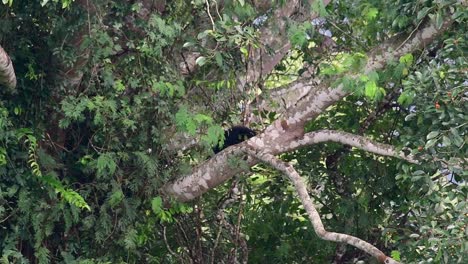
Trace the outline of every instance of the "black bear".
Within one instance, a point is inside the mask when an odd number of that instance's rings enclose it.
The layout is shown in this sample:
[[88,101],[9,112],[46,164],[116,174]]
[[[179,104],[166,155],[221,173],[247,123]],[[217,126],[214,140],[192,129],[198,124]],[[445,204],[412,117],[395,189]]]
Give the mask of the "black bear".
[[217,144],[213,149],[213,150],[215,154],[232,145],[235,145],[244,141],[252,137],[256,136],[256,132],[247,127],[243,126],[235,126],[225,131],[224,136],[225,138],[224,143],[221,147]]

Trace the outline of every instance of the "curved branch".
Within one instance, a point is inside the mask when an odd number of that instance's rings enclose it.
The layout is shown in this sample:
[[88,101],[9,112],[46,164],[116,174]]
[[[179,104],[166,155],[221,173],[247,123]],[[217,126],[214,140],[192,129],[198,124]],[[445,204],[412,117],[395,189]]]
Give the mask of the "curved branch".
[[14,90],[16,86],[17,82],[12,62],[10,58],[3,48],[0,45],[0,83],[1,85],[5,85],[8,89]]
[[317,235],[322,239],[335,242],[343,242],[358,248],[368,253],[376,258],[383,263],[398,263],[398,262],[388,257],[381,251],[371,244],[354,236],[338,233],[326,231],[321,220],[318,212],[314,206],[312,201],[307,191],[306,185],[301,177],[291,164],[282,161],[270,154],[264,153],[259,153],[247,148],[246,152],[264,162],[269,164],[275,168],[286,174],[293,183],[301,201],[307,213]]
[[306,211],[312,224],[316,234],[321,238],[325,240],[349,244],[364,251],[378,259],[382,263],[400,263],[387,256],[372,244],[353,236],[345,234],[326,231],[321,220],[318,212],[314,206],[310,196],[308,194],[305,182],[292,165],[277,158],[273,155],[266,153],[262,153],[254,151],[246,147],[246,153],[272,166],[287,175],[290,180],[291,180]]
[[406,155],[403,151],[398,152],[393,146],[386,144],[375,142],[368,138],[350,133],[340,131],[330,130],[321,130],[313,132],[305,134],[303,138],[292,143],[291,145],[295,148],[302,146],[315,144],[329,141],[343,144],[351,146],[362,150],[380,155],[393,157],[402,159],[412,163],[418,164],[419,162],[411,155]]

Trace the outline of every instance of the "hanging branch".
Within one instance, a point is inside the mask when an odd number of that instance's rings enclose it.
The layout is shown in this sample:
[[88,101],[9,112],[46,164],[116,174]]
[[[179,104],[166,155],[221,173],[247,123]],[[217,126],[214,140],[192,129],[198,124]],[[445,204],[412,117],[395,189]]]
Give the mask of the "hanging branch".
[[248,154],[268,164],[287,175],[292,182],[305,209],[311,222],[315,232],[322,239],[330,241],[348,244],[360,249],[373,256],[382,263],[393,264],[397,264],[399,262],[387,256],[377,248],[371,244],[359,238],[350,235],[332,232],[325,230],[319,214],[314,206],[310,196],[308,194],[305,182],[292,165],[277,158],[273,155],[256,151],[249,148],[245,148],[244,151]]

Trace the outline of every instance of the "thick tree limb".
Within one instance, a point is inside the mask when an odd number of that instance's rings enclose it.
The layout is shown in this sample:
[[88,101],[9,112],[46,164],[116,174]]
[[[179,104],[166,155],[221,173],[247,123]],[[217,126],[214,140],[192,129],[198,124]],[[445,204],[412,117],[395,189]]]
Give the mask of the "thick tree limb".
[[[368,61],[366,66],[363,71],[366,74],[370,72],[382,69],[392,60],[397,60],[404,55],[423,48],[429,44],[441,34],[449,28],[453,22],[453,18],[449,14],[439,29],[433,21],[426,23],[425,26],[410,35],[399,34],[389,39],[368,53]],[[325,90],[329,86],[328,82],[323,83],[321,79],[316,78],[309,81],[306,77],[296,81],[287,86],[278,88],[271,92],[272,101],[281,106],[280,108],[267,107],[270,111],[274,111],[278,113],[284,112],[283,107],[289,108],[293,108],[292,112],[297,118],[298,110],[302,110],[306,115],[304,118],[312,119],[316,117],[311,109],[304,109],[309,105],[313,105],[315,97],[320,94],[316,90]],[[340,85],[336,90],[334,95],[338,96],[342,98],[350,93],[342,92],[343,87]],[[261,102],[260,107],[264,107],[269,102]],[[295,99],[306,103],[301,106]],[[281,103],[286,101],[286,106]]]
[[[304,137],[303,127],[305,123],[314,119],[322,113],[330,106],[342,99],[349,93],[341,85],[336,88],[330,87],[330,82],[323,82],[317,79],[311,80],[299,80],[287,86],[292,89],[300,89],[306,86],[310,86],[310,93],[289,109],[284,117],[275,121],[261,134],[243,143],[222,152],[198,167],[194,168],[192,174],[187,175],[172,183],[165,184],[162,191],[182,201],[187,201],[199,196],[210,189],[215,187],[244,169],[237,167],[232,169],[227,162],[234,155],[242,155],[241,147],[247,144],[266,153],[274,155],[281,153],[295,144]],[[376,48],[368,55],[369,60],[363,72],[366,73],[381,69],[388,63],[406,54],[422,48],[442,34],[452,24],[453,20],[451,16],[447,16],[441,27],[437,27],[431,22],[410,36],[404,36],[392,38]],[[247,163],[251,166],[256,163],[249,158]]]
[[[193,169],[193,173],[185,177],[183,177],[167,184],[161,190],[166,194],[174,197],[178,200],[184,202],[192,200],[229,179],[236,174],[244,172],[245,168],[234,166],[228,162],[228,158],[232,159],[235,156],[240,156],[244,153],[241,148],[248,142],[243,142],[243,143],[229,148],[219,153],[204,163]],[[248,166],[252,166],[256,164],[255,160],[251,158],[247,158],[246,162]]]
[[[398,59],[405,54],[411,53],[426,46],[449,28],[453,22],[452,16],[448,16],[439,29],[435,24],[435,22],[431,22],[410,36],[406,36],[400,35],[390,39],[374,49],[368,55],[368,61],[363,70],[364,74],[382,69],[390,62]],[[305,97],[297,103],[295,107],[289,108],[286,117],[289,125],[295,126],[314,119],[326,109],[326,108],[349,94],[341,84],[335,88],[330,87],[330,83],[316,79],[311,81],[300,80],[290,85],[290,87],[298,86],[315,86],[316,88],[310,90],[309,95]]]
[[321,220],[318,212],[314,206],[312,201],[307,191],[305,182],[291,164],[280,160],[273,155],[266,153],[262,153],[254,151],[246,147],[246,152],[250,155],[272,166],[287,175],[290,180],[291,180],[306,211],[312,224],[316,234],[321,238],[325,240],[349,244],[364,251],[378,259],[382,263],[400,263],[387,256],[381,251],[371,244],[356,237],[350,235],[326,231]]
[[17,82],[12,62],[10,58],[3,48],[0,45],[0,83],[1,85],[5,85],[8,89],[13,90],[15,89]]
[[[256,137],[249,140],[235,146],[230,147],[194,169],[194,173],[187,177],[181,178],[174,182],[168,184],[162,189],[165,193],[175,197],[181,201],[189,201],[199,196],[229,179],[234,175],[242,172],[246,169],[238,166],[234,167],[227,161],[235,156],[241,156],[245,147],[250,146],[257,148],[262,148],[258,143]],[[305,134],[299,139],[286,142],[273,149],[269,149],[271,154],[275,155],[294,150],[301,147],[330,141],[345,144],[362,150],[380,155],[398,158],[405,160],[411,163],[419,163],[412,155],[407,155],[402,152],[398,152],[393,146],[376,142],[364,137],[345,132],[329,130],[320,130]],[[256,160],[249,157],[245,160],[248,166],[252,166],[256,164]],[[263,146],[263,150],[268,149]]]

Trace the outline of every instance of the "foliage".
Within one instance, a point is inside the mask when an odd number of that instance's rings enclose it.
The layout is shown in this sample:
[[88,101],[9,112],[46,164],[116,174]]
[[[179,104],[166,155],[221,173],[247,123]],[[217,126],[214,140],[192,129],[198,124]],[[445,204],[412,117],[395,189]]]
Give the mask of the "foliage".
[[[384,158],[336,144],[319,144],[282,155],[282,159],[290,161],[307,179],[310,191],[328,229],[363,237],[406,263],[461,263],[467,252],[466,236],[467,76],[466,10],[456,6],[457,23],[442,39],[416,54],[406,54],[380,72],[363,73],[366,52],[386,39],[399,33],[409,33],[429,19],[440,22],[452,1],[334,1],[326,7],[319,0],[309,7],[323,17],[313,22],[287,21],[287,36],[292,45],[291,52],[263,82],[239,92],[235,84],[254,48],[260,47],[260,32],[276,9],[282,7],[285,1],[231,1],[166,1],[165,9],[151,10],[138,1],[4,1],[0,14],[0,43],[12,57],[18,82],[16,94],[0,91],[0,263],[176,263],[227,262],[242,255],[242,240],[248,245],[250,262],[329,263],[341,253],[340,246],[317,238],[292,188],[285,179],[267,167],[255,166],[251,178],[241,175],[189,205],[167,200],[160,188],[205,160],[224,134],[222,126],[240,123],[243,112],[260,94],[268,94],[268,90],[295,80],[307,69],[314,69],[315,74],[353,92],[305,128],[309,131],[326,128],[362,134],[381,142],[390,143],[417,156],[423,163],[414,166],[395,159]],[[171,149],[172,139],[181,134],[200,135],[199,147],[176,152]],[[179,68],[187,53],[198,53],[195,71],[183,77]],[[357,250],[347,247],[341,263],[353,263],[368,258]],[[253,126],[261,128],[275,117],[277,113],[253,109],[264,118]],[[231,161],[232,168],[247,165],[241,158]],[[335,45],[327,45],[330,37]]]

